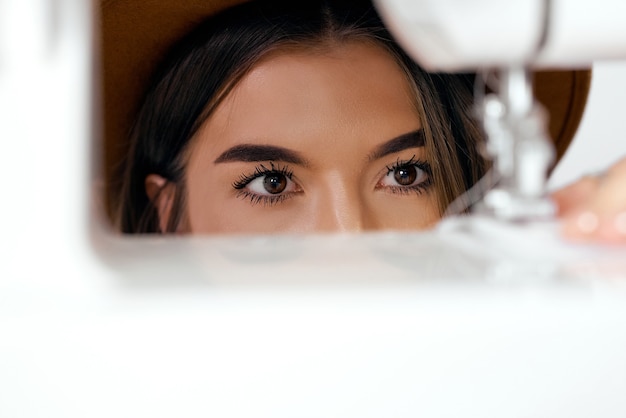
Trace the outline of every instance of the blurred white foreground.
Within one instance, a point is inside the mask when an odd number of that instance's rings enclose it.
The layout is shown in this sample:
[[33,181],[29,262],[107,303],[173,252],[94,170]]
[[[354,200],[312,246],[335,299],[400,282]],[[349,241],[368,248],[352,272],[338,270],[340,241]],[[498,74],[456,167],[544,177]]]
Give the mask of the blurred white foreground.
[[[381,233],[356,236],[187,238],[183,239],[122,238],[109,234],[91,205],[91,188],[98,165],[97,124],[92,120],[91,38],[89,2],[78,0],[0,0],[0,130],[2,191],[0,217],[4,224],[0,241],[0,417],[416,417],[624,417],[626,409],[626,249],[576,246],[561,243],[552,225],[495,227],[487,221],[467,230],[448,223],[431,232],[410,234]],[[552,181],[558,186],[605,165],[626,154],[625,119],[620,114],[626,92],[625,63],[597,65],[589,107],[578,136]],[[56,15],[37,11],[56,4]]]

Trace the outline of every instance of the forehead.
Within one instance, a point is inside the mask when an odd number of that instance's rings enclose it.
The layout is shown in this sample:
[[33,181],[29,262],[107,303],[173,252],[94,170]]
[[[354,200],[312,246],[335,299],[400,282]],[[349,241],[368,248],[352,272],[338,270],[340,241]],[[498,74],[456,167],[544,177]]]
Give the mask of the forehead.
[[416,128],[417,113],[411,88],[406,74],[390,52],[371,41],[350,41],[343,43],[335,42],[316,48],[292,48],[275,51],[263,58],[233,89],[204,124],[199,133],[200,138],[210,138],[205,145],[211,148],[221,148],[235,141],[254,143],[269,143],[297,141],[299,145],[306,145],[308,139],[319,145],[321,139],[354,137],[355,132],[367,132],[367,138],[362,137],[362,141],[386,139]]
[[[400,66],[388,51],[373,42],[360,41],[351,41],[344,43],[335,42],[309,50],[301,48],[277,51],[264,58],[239,84],[229,99],[229,104],[250,110],[255,110],[253,104],[268,105],[265,109],[269,110],[284,101],[291,111],[313,109],[317,105],[328,105],[328,116],[334,115],[337,111],[367,113],[376,113],[380,110],[371,99],[375,98],[387,104],[403,108],[412,102],[408,80]],[[299,109],[303,104],[306,109]]]

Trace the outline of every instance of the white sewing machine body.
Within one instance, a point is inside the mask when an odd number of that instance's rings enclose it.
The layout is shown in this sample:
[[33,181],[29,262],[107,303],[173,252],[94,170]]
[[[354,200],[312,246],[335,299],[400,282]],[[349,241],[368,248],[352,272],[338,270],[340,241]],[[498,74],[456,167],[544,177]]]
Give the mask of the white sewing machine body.
[[464,1],[460,0],[376,0],[379,10],[400,42],[417,60],[423,67],[431,71],[474,71],[480,68],[504,67],[514,65],[531,65],[535,67],[585,67],[598,60],[611,59],[623,59],[626,40],[626,27],[624,23],[626,4],[617,0],[599,0],[591,3],[581,0],[511,0],[504,2],[493,0]]
[[[92,74],[93,39],[90,3],[83,0],[0,2],[0,134],[4,158],[0,170],[4,180],[0,217],[5,223],[0,244],[0,417],[164,416],[277,417],[308,416],[514,416],[621,417],[626,415],[626,258],[624,249],[574,246],[560,242],[552,224],[493,229],[490,222],[476,222],[472,232],[448,223],[435,231],[408,234],[384,233],[298,237],[195,237],[189,238],[121,237],[110,232],[97,209],[98,145],[97,91]],[[601,93],[606,88],[618,97],[626,96],[626,82],[603,84],[598,74],[626,73],[626,65],[598,69],[586,118],[573,147],[585,136],[621,138],[626,122]],[[605,161],[587,161],[589,171],[609,164],[626,146],[609,140]],[[557,184],[577,177],[580,161],[572,152],[569,174],[557,170]]]

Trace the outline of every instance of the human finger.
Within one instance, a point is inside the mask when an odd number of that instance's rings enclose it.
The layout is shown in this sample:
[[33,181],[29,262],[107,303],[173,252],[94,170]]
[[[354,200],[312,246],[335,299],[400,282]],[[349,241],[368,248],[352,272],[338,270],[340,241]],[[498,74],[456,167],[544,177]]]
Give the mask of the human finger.
[[576,210],[581,207],[581,203],[589,200],[593,193],[597,190],[600,181],[598,176],[588,175],[579,180],[551,194],[551,198],[552,198],[557,207],[557,216],[562,217]]
[[569,238],[614,243],[626,243],[626,157],[610,167],[594,189],[589,192],[586,199],[581,200],[579,204],[574,203],[564,216],[563,223],[563,234]]

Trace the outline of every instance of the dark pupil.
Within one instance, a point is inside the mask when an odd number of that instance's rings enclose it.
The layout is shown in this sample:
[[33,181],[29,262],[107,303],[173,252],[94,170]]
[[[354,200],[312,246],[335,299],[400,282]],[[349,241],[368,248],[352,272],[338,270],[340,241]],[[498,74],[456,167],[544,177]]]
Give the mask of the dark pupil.
[[395,179],[399,185],[411,185],[416,179],[417,177],[417,170],[415,166],[408,166],[404,167],[400,167],[395,169],[394,174]]
[[283,192],[287,185],[287,180],[285,175],[277,173],[272,174],[265,175],[264,183],[264,187],[266,191],[272,194],[277,194]]

